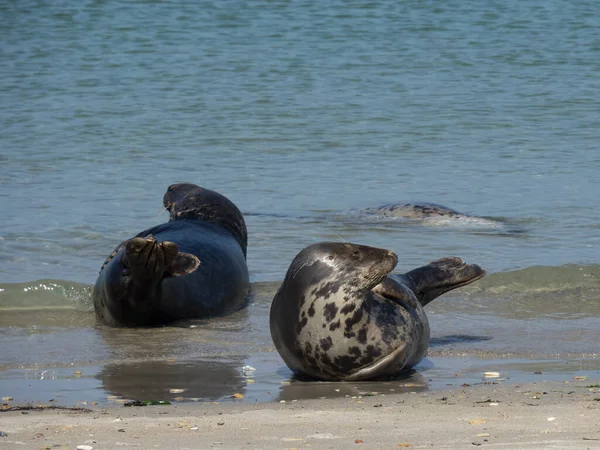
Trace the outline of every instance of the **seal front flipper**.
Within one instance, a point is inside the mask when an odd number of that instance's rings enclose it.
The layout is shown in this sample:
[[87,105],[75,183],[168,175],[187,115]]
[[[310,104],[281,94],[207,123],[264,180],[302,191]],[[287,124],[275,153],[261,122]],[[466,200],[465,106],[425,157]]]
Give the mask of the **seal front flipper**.
[[173,277],[185,275],[194,272],[200,264],[200,260],[194,255],[182,252],[178,252],[178,247],[175,243],[167,241],[159,242],[151,235],[144,238],[140,237],[133,238],[126,242],[125,251],[120,259],[130,273],[133,280],[154,284],[164,277]]
[[195,271],[199,267],[201,263],[199,259],[195,256],[191,254],[182,252],[178,252],[176,256],[174,261],[168,266],[163,276],[165,278],[172,277],[176,277],[186,275]]
[[403,284],[388,275],[383,281],[372,289],[373,292],[395,303],[401,303],[403,302],[409,305],[413,308],[417,308],[417,300],[413,292]]
[[467,264],[457,257],[446,257],[435,261],[425,266],[413,270],[403,275],[393,275],[407,284],[416,295],[422,306],[426,305],[433,300],[443,294],[454,289],[467,285],[485,276],[486,272],[483,268],[475,264]]
[[[370,379],[376,377],[381,374],[397,373],[401,371],[407,359],[405,355],[401,355],[407,350],[408,344],[405,342],[389,354],[370,365],[362,368],[356,372],[348,376],[343,378],[343,381],[356,381]],[[398,364],[398,361],[403,361],[403,364]]]

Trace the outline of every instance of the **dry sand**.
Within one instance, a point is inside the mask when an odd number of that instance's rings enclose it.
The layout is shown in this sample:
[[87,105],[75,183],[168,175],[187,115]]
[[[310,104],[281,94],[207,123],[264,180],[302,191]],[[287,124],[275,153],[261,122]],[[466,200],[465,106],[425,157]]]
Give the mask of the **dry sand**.
[[143,449],[196,449],[219,448],[279,449],[326,448],[401,448],[456,449],[482,447],[513,449],[600,449],[600,389],[588,386],[598,384],[598,380],[573,381],[563,383],[541,382],[516,385],[492,384],[441,391],[407,394],[379,394],[354,398],[304,400],[295,402],[250,404],[243,400],[218,404],[209,403],[182,403],[166,406],[92,408],[91,411],[48,410],[44,411],[5,411],[0,414],[0,430],[8,435],[0,438],[0,448],[15,449],[78,448],[109,449],[135,447]]

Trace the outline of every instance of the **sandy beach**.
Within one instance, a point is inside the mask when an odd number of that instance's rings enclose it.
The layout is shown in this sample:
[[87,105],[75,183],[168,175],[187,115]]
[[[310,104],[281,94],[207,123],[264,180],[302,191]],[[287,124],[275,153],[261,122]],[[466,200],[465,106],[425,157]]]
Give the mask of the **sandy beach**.
[[600,390],[597,379],[556,382],[543,381],[523,384],[487,384],[408,394],[372,393],[361,396],[333,399],[303,400],[280,403],[247,403],[243,400],[219,403],[175,403],[169,406],[126,407],[118,405],[106,408],[93,407],[77,411],[65,409],[43,410],[24,410],[8,401],[0,415],[1,449],[50,449],[54,448],[107,449],[131,447],[169,449],[240,448],[262,449],[323,448],[421,448],[454,449],[481,447],[516,449],[600,449]]

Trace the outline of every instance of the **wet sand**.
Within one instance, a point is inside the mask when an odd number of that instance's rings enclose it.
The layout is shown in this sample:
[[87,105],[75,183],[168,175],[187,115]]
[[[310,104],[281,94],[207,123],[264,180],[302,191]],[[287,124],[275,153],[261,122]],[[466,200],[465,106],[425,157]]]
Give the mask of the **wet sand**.
[[572,380],[518,384],[498,384],[491,382],[478,386],[463,386],[449,390],[394,394],[377,394],[331,399],[300,400],[282,403],[185,403],[166,406],[124,407],[92,407],[87,410],[3,411],[0,415],[0,430],[8,434],[0,439],[0,447],[9,449],[78,448],[109,449],[130,447],[167,449],[242,448],[421,448],[454,449],[481,447],[516,449],[600,449],[600,391],[598,379]]

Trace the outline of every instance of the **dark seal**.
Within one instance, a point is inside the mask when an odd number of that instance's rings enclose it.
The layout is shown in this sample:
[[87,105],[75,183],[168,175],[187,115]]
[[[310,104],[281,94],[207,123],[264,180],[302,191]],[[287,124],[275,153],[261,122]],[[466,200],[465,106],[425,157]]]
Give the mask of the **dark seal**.
[[172,184],[164,196],[163,202],[170,214],[169,222],[153,227],[118,245],[102,266],[93,291],[93,298],[96,315],[99,321],[111,326],[155,326],[183,319],[202,318],[226,314],[242,307],[248,291],[249,281],[246,262],[247,232],[244,219],[238,208],[229,200],[219,193],[191,184]]
[[423,306],[447,291],[466,285],[484,276],[486,271],[477,265],[467,265],[458,258],[444,258],[401,275],[388,275],[397,264],[397,256],[388,250],[353,244],[325,242],[309,246],[300,252],[290,265],[285,278],[272,303],[270,315],[270,329],[275,346],[289,368],[299,376],[325,380],[361,380],[391,376],[415,366],[426,355],[430,334],[429,325]]

